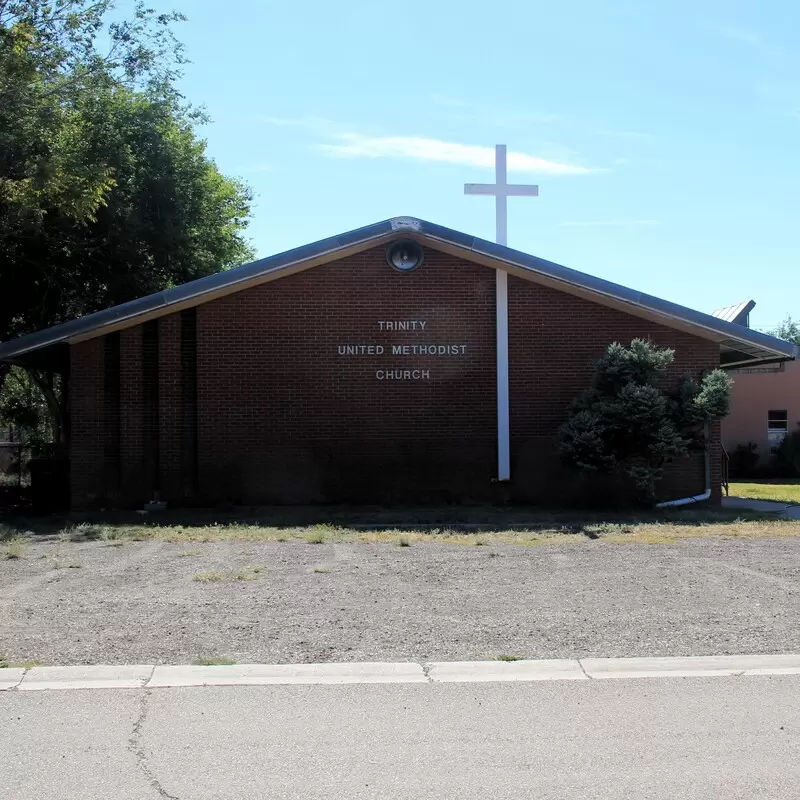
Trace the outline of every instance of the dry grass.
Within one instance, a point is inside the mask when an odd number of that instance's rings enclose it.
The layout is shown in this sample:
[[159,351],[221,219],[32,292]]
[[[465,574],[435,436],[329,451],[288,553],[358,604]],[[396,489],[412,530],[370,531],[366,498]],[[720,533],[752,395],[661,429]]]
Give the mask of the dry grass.
[[40,666],[40,662],[35,660],[19,662],[15,662],[0,656],[0,669],[12,668],[25,669],[29,669]]
[[216,571],[209,571],[196,573],[192,578],[194,581],[208,583],[227,581],[240,582],[256,580],[258,576],[265,569],[262,567],[246,567],[244,568],[230,571],[225,573]]
[[[105,541],[107,546],[130,541],[161,541],[186,544],[221,542],[296,542],[314,544],[389,544],[403,547],[428,543],[469,546],[513,545],[526,547],[585,544],[589,539],[607,543],[667,544],[682,539],[783,537],[800,535],[800,522],[776,518],[772,515],[712,509],[696,509],[657,514],[549,514],[530,511],[527,524],[502,521],[519,519],[524,513],[513,509],[506,512],[499,510],[477,513],[472,518],[480,521],[438,525],[419,522],[423,514],[406,513],[408,523],[384,526],[380,523],[387,518],[392,520],[400,514],[375,512],[373,524],[343,524],[279,525],[235,519],[207,524],[200,515],[193,524],[163,521],[84,523],[48,530],[60,543],[93,540]],[[20,557],[30,537],[26,523],[16,527],[5,525],[0,554],[11,552],[11,558]],[[198,573],[195,579],[201,581],[230,580],[253,580],[258,568],[230,573]],[[200,556],[204,551],[187,548],[181,556]]]
[[226,657],[200,657],[193,662],[193,665],[204,666],[236,665],[235,661]]
[[27,541],[24,537],[18,536],[7,539],[3,551],[3,555],[6,560],[17,560],[23,558],[27,549]]
[[192,579],[197,582],[218,582],[222,581],[226,578],[222,573],[214,571],[208,571],[204,572],[200,572],[195,574]]
[[346,527],[316,526],[281,528],[264,525],[234,523],[208,526],[153,526],[131,527],[122,534],[140,540],[159,540],[171,542],[294,541],[312,544],[335,543],[391,544],[403,546],[433,542],[452,545],[509,544],[524,546],[540,546],[556,544],[579,544],[589,539],[611,542],[667,543],[678,539],[697,538],[757,538],[800,535],[800,523],[788,520],[735,518],[713,522],[677,521],[640,521],[549,526],[474,532],[467,532],[443,528],[433,528],[426,530],[405,530],[399,527],[386,530],[363,530]]

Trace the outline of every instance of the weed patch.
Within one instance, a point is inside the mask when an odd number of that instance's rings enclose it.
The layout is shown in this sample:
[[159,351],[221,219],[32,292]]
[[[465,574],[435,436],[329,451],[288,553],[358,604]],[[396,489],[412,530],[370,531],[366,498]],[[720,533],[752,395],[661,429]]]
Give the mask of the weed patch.
[[200,572],[195,574],[192,579],[198,582],[218,582],[222,581],[226,578],[222,573],[214,571],[208,571],[204,572]]
[[12,661],[0,655],[0,669],[12,668],[21,669],[30,669],[41,665],[39,661],[31,660],[32,661],[16,662]]
[[24,537],[16,536],[7,540],[4,549],[4,557],[8,560],[17,560],[23,558],[27,549],[27,541]]

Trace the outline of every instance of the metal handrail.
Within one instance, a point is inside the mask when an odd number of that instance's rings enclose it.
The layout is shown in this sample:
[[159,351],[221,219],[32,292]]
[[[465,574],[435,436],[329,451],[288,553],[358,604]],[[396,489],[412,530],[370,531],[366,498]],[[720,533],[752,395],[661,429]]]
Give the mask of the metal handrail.
[[721,476],[721,484],[725,491],[725,495],[729,496],[729,473],[730,457],[725,447],[721,443],[721,459],[722,463]]

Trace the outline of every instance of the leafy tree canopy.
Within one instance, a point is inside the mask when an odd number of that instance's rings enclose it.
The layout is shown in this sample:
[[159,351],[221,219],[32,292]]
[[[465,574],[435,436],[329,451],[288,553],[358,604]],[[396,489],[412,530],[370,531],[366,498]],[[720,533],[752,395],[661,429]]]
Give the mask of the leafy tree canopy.
[[[197,128],[207,121],[203,113],[187,104],[174,86],[185,56],[171,29],[183,18],[177,14],[158,14],[137,1],[130,20],[112,21],[113,0],[0,0],[0,340],[4,340],[243,263],[254,255],[244,235],[250,211],[251,193],[242,182],[223,176],[207,153]],[[57,386],[59,382],[39,375],[41,386]],[[0,388],[9,369],[0,364]]]
[[[106,24],[112,0],[27,0],[23,2],[0,1],[0,253],[0,339],[5,339],[242,263],[253,255],[243,235],[249,213],[251,192],[240,182],[224,177],[207,155],[196,129],[206,118],[185,103],[173,85],[184,56],[170,29],[179,15],[158,15],[138,2],[131,20]],[[109,42],[105,53],[99,50],[99,42]]]
[[767,331],[770,335],[795,343],[800,346],[800,321],[794,320],[791,315],[787,315],[784,321],[774,329]]

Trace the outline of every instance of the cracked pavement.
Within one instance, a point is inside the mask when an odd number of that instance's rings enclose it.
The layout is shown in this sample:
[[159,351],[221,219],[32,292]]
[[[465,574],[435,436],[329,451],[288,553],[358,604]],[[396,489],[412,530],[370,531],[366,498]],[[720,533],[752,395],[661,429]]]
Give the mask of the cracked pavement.
[[142,740],[142,728],[146,720],[148,711],[148,703],[153,690],[146,689],[141,692],[140,712],[135,722],[132,733],[129,739],[129,749],[135,755],[138,767],[159,797],[169,800],[179,800],[175,795],[171,794],[164,789],[149,767],[145,746]]
[[0,796],[18,800],[131,800],[358,800],[369,798],[460,800],[468,796],[547,800],[589,796],[595,800],[736,800],[755,797],[795,800],[800,782],[800,696],[797,676],[526,683],[225,687],[0,693]]

